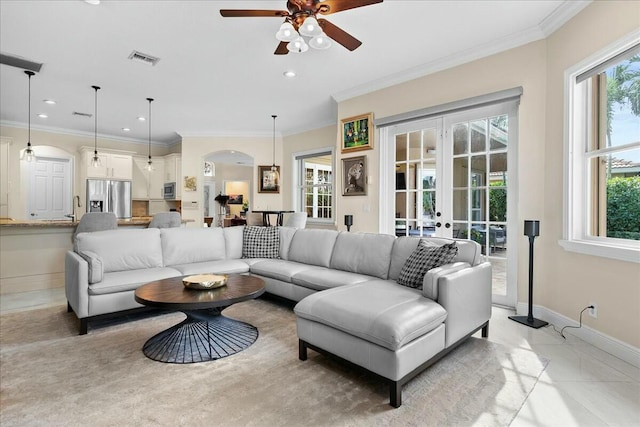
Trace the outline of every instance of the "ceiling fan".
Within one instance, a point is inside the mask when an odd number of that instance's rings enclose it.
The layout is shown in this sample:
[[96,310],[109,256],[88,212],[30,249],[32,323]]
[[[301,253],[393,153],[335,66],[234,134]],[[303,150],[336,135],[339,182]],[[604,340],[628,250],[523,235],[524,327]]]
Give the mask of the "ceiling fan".
[[[328,38],[335,41],[352,52],[363,43],[335,25],[324,19],[317,19],[316,15],[324,15],[384,2],[381,0],[287,0],[287,10],[220,9],[220,14],[224,17],[276,17],[285,18],[285,22],[281,26],[276,36],[280,43],[273,54],[280,55],[285,55],[289,52],[301,53],[307,50],[310,46],[316,49],[325,49],[329,47],[331,42]],[[312,37],[308,44],[300,35]]]

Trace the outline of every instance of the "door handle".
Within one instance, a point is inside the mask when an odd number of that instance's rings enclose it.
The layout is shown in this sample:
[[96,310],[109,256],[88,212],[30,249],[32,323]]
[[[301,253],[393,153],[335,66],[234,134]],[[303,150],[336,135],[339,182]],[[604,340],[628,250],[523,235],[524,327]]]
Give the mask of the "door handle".
[[451,226],[451,224],[449,223],[445,223],[445,227],[448,228],[452,227]]
[[436,227],[440,228],[442,225],[440,222],[438,222],[434,225],[436,225]]
[[436,212],[436,216],[439,217],[441,216],[441,212]]

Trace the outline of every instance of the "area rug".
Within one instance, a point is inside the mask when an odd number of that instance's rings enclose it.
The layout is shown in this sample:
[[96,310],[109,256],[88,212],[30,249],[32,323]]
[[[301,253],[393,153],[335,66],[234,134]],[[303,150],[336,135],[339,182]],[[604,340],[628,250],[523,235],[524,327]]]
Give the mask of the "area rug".
[[62,307],[0,315],[0,426],[10,426],[382,426],[455,426],[471,425],[504,426],[512,421],[548,362],[523,349],[512,349],[475,336],[403,387],[403,405],[396,410],[388,405],[388,387],[371,375],[310,351],[308,361],[298,361],[295,316],[290,306],[271,300],[259,299],[238,304],[226,309],[225,315],[251,323],[259,329],[259,339],[245,351],[217,361],[184,365],[160,363],[146,358],[141,350],[146,339],[184,319],[183,313],[173,313],[129,319],[92,328],[87,335],[77,336],[77,319]]

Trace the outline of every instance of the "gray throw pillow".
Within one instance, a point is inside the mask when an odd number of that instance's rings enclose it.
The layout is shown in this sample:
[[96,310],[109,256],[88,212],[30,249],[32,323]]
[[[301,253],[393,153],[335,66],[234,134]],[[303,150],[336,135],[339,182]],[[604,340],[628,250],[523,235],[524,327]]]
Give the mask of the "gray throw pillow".
[[279,231],[278,227],[244,226],[243,237],[242,258],[279,258],[279,245],[280,247]]
[[458,248],[454,242],[440,246],[428,246],[422,239],[415,250],[407,259],[400,272],[397,283],[401,285],[413,288],[422,289],[424,276],[429,270],[452,262],[458,252]]

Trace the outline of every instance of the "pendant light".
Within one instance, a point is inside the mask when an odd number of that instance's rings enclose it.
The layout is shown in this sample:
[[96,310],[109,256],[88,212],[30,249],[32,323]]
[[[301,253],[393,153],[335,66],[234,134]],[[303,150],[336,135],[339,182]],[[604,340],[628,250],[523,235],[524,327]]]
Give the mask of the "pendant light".
[[275,172],[277,171],[277,167],[275,161],[275,124],[277,116],[278,115],[272,115],[273,121],[273,163],[271,169],[271,171]]
[[35,157],[35,151],[31,148],[30,135],[31,128],[30,124],[31,118],[31,77],[36,74],[32,71],[23,71],[28,77],[29,80],[28,89],[28,138],[27,147],[24,152],[24,158],[27,162],[31,162]]
[[148,120],[149,126],[148,139],[149,137],[148,144],[148,160],[146,168],[149,171],[153,171],[153,166],[151,156],[151,104],[154,99],[152,98],[146,98],[149,103],[149,115]]
[[95,97],[94,116],[95,120],[94,125],[94,155],[91,161],[91,166],[96,168],[101,166],[101,162],[98,156],[97,145],[97,129],[98,111],[98,107],[97,94],[100,87],[93,85],[95,86],[91,86],[95,92]]

